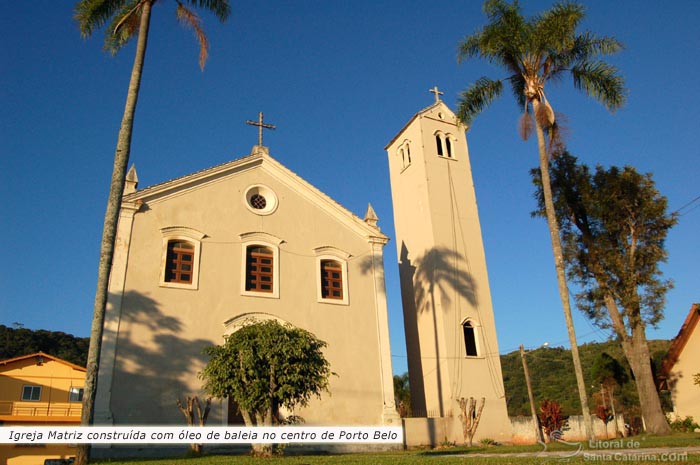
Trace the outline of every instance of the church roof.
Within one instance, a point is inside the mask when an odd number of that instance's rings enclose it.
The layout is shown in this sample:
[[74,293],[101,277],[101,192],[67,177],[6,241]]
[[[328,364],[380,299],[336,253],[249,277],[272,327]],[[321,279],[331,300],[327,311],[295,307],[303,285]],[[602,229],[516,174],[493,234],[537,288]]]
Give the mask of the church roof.
[[431,112],[437,108],[440,107],[450,112],[457,122],[457,117],[447,105],[441,100],[437,100],[437,101],[414,114],[414,116],[401,128],[390,142],[386,144],[385,149],[386,150],[395,142],[414,121],[419,118]]
[[304,196],[313,199],[315,203],[363,236],[368,236],[384,241],[389,241],[388,237],[381,232],[379,226],[372,226],[363,220],[269,155],[266,148],[256,146],[250,155],[239,158],[176,178],[146,187],[123,197],[123,202],[131,202],[165,196],[219,179],[242,170],[260,167]]

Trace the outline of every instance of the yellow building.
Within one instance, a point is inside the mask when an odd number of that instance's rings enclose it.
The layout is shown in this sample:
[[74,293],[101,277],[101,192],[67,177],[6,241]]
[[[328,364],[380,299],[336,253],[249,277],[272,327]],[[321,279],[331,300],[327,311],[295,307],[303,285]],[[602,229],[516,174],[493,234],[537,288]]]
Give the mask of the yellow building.
[[674,419],[683,419],[690,416],[697,422],[700,418],[700,387],[694,384],[694,376],[700,372],[700,363],[697,355],[700,351],[700,303],[692,305],[687,317],[678,334],[674,339],[663,361],[661,377],[662,389],[670,389],[674,410]]
[[[40,352],[0,361],[0,427],[7,427],[11,425],[79,425],[81,416],[83,388],[86,369],[53,356]],[[73,447],[60,444],[51,445],[17,446],[0,446],[0,462],[8,465],[43,464],[46,458],[67,458],[75,455]]]

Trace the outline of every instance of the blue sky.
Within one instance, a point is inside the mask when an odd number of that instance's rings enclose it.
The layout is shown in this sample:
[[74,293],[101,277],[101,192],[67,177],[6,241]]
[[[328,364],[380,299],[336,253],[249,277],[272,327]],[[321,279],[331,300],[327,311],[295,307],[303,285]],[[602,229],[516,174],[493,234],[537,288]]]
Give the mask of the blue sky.
[[[454,109],[459,92],[482,75],[502,77],[500,70],[480,61],[456,64],[456,43],[485,23],[480,2],[384,1],[322,2],[234,1],[232,16],[225,25],[206,15],[202,16],[211,43],[210,58],[203,73],[198,69],[195,37],[176,23],[173,0],[161,0],[155,6],[131,152],[143,187],[249,154],[257,139],[256,129],[244,123],[261,112],[277,129],[266,133],[265,142],[274,157],[361,217],[371,201],[384,232],[394,238],[387,159],[383,148],[414,114],[434,101],[428,89],[436,85],[444,92],[443,100]],[[83,41],[72,18],[72,2],[8,2],[3,9],[0,83],[2,172],[0,187],[1,238],[7,260],[0,273],[0,324],[64,331],[81,336],[89,335],[102,224],[116,138],[133,57],[133,44],[114,57],[102,51],[102,32]],[[658,1],[595,1],[588,1],[584,28],[619,39],[627,49],[610,59],[623,73],[630,91],[627,105],[615,114],[574,90],[569,80],[547,89],[554,108],[568,117],[570,151],[589,165],[633,165],[641,172],[651,172],[673,211],[700,196],[700,92],[695,79],[700,73],[700,1],[675,1],[673,11]],[[543,344],[568,346],[545,221],[529,217],[535,206],[528,170],[538,164],[535,141],[521,142],[515,128],[520,109],[508,94],[478,117],[467,135],[480,214],[501,353]],[[649,338],[675,337],[692,303],[700,301],[697,263],[699,259],[700,201],[688,205],[667,240],[669,259],[662,269],[676,284],[667,297],[666,317]],[[394,242],[384,248],[394,371],[407,369]],[[579,342],[607,340],[608,334],[597,329],[576,311],[575,321]],[[551,2],[522,1],[527,15],[544,10]]]

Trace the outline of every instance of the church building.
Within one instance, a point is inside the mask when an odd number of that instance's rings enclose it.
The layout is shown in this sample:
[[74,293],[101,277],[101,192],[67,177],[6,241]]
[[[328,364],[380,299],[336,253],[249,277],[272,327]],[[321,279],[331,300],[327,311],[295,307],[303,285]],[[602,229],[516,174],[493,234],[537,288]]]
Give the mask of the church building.
[[[387,145],[408,360],[413,418],[399,420],[394,399],[383,254],[389,239],[377,226],[378,219],[370,205],[364,218],[357,217],[274,159],[260,140],[248,156],[137,191],[137,176],[133,167],[127,177],[112,268],[95,407],[95,424],[183,424],[175,399],[201,393],[202,382],[197,375],[206,363],[202,348],[221,343],[245,321],[274,319],[309,331],[328,344],[325,353],[334,374],[330,380],[330,392],[294,414],[303,417],[307,425],[404,426],[407,445],[463,442],[460,399],[484,399],[483,413],[476,437],[508,442],[512,433],[507,411],[483,244],[464,127],[434,89],[435,103],[417,113]],[[213,405],[209,425],[238,424],[237,409],[224,401]]]
[[[331,366],[330,392],[294,414],[303,417],[306,425],[400,425],[395,408],[382,252],[389,238],[381,232],[371,205],[364,219],[360,219],[274,159],[266,147],[256,145],[249,156],[137,191],[137,176],[133,167],[128,174],[119,223],[110,285],[95,406],[95,424],[121,425],[148,424],[184,424],[175,401],[188,395],[202,395],[199,374],[207,361],[201,349],[220,343],[247,320],[275,320],[307,330],[328,344],[324,353]],[[223,402],[214,402],[208,425],[241,424],[236,409]]]

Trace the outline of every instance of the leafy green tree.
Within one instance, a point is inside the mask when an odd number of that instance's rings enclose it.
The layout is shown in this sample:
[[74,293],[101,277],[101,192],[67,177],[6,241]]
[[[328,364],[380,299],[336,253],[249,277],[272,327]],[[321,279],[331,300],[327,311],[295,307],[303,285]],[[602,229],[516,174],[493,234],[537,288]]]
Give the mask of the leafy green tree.
[[[557,124],[554,111],[545,94],[545,85],[570,73],[574,86],[603,103],[611,111],[624,105],[626,94],[623,80],[616,68],[598,59],[599,55],[613,54],[621,49],[620,43],[612,37],[600,37],[590,32],[577,33],[577,28],[584,17],[584,6],[571,2],[557,3],[550,9],[530,19],[523,17],[517,0],[511,4],[501,0],[486,0],[483,9],[489,24],[461,41],[458,58],[460,62],[475,58],[483,58],[505,69],[509,76],[499,80],[482,77],[462,92],[457,115],[467,125],[509,85],[519,105],[525,111],[520,121],[521,135],[526,139],[532,131],[534,114],[534,126],[537,137],[546,211],[553,251],[559,291],[566,320],[579,393],[588,435],[592,440],[592,424],[574,329],[566,280],[565,268],[549,183],[548,163],[557,139]],[[545,134],[549,136],[550,146],[548,150]]]
[[[147,44],[152,6],[156,0],[81,0],[75,6],[75,17],[83,37],[88,37],[109,22],[105,34],[104,48],[115,55],[133,36],[138,38],[123,116],[118,136],[110,188],[104,222],[99,261],[97,287],[94,305],[83,405],[82,424],[91,424],[93,420],[94,399],[108,289],[118,218],[128,164],[135,111],[138,98]],[[181,1],[177,0],[177,17],[183,24],[193,28],[200,45],[199,63],[202,68],[207,57],[208,42],[201,25],[201,19]],[[229,16],[230,8],[228,0],[186,0],[191,4],[211,12],[223,21]],[[83,465],[89,461],[90,446],[80,445],[75,464]]]
[[[647,325],[655,326],[662,319],[666,292],[672,287],[671,281],[662,279],[659,264],[666,260],[667,254],[664,244],[668,231],[677,221],[676,215],[666,213],[667,201],[656,189],[650,174],[642,175],[631,167],[605,169],[599,165],[593,173],[568,153],[564,153],[554,161],[551,167],[551,184],[557,216],[560,222],[564,254],[570,279],[579,284],[582,290],[576,297],[579,308],[601,328],[611,329],[621,345],[635,379],[642,414],[648,432],[656,434],[669,434],[670,430],[662,409],[653,375],[650,352],[645,331]],[[538,188],[539,214],[544,215],[542,183],[538,173],[533,169],[533,175]]]
[[627,382],[628,376],[624,367],[614,357],[603,351],[593,362],[592,370],[593,381],[597,384],[602,384],[608,387],[621,386]]
[[[298,406],[306,406],[313,396],[320,397],[323,392],[328,392],[329,378],[331,374],[330,365],[322,353],[327,344],[307,331],[271,320],[262,322],[248,321],[237,331],[227,337],[223,345],[205,348],[204,352],[211,358],[199,376],[204,380],[204,390],[215,398],[230,398],[236,403],[247,426],[271,426],[281,422],[280,407],[291,410]],[[258,455],[269,455],[271,448],[267,445],[253,448]]]

